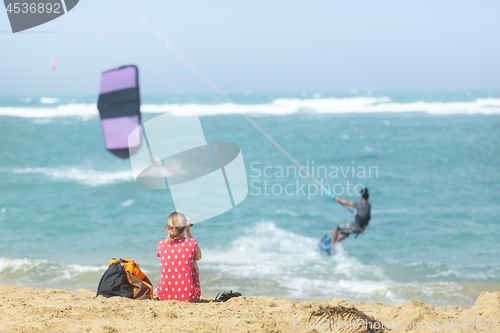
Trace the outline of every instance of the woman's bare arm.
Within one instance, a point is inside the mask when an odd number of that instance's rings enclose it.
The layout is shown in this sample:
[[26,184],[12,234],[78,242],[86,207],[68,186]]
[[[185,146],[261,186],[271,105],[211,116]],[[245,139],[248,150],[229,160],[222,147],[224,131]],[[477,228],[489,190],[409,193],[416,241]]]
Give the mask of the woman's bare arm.
[[196,254],[194,258],[195,261],[199,261],[202,257],[202,253],[201,250],[197,244],[198,250],[197,256]]
[[[191,233],[190,230],[190,224],[191,222],[189,218],[187,219],[186,232],[186,237],[195,239],[194,238]],[[198,245],[197,244],[198,249],[198,253],[199,254],[195,255],[194,260],[197,261],[201,259],[202,257],[202,253]]]

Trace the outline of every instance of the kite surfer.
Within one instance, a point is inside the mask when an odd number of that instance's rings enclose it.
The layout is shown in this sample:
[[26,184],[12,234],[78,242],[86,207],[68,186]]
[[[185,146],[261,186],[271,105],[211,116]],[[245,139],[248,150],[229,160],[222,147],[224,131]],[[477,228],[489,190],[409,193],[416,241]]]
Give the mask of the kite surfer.
[[364,188],[361,192],[361,200],[352,202],[342,199],[335,197],[335,200],[341,204],[357,209],[357,213],[354,221],[336,226],[333,231],[331,241],[330,249],[330,253],[333,253],[333,249],[336,242],[340,242],[347,237],[352,233],[358,234],[364,231],[368,224],[371,217],[371,206],[368,201],[369,197],[368,189]]

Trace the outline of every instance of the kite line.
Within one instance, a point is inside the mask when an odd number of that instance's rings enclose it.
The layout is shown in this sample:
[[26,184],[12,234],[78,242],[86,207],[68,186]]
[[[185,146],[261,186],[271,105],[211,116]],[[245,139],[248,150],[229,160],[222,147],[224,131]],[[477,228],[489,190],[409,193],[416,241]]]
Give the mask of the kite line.
[[[197,75],[221,97],[230,104],[236,104],[227,96],[199,70],[190,62],[188,58],[181,53],[177,48],[167,41],[165,37],[127,0],[123,0],[138,17],[150,30],[160,42],[170,50],[187,66]],[[308,177],[314,181],[324,192],[334,200],[337,197],[332,193],[320,182],[303,166],[277,142],[257,124],[247,115],[244,113],[238,113],[241,115],[252,125],[259,131],[274,145],[297,166],[306,173]],[[354,214],[353,210],[339,203],[343,207],[347,209],[350,213]]]

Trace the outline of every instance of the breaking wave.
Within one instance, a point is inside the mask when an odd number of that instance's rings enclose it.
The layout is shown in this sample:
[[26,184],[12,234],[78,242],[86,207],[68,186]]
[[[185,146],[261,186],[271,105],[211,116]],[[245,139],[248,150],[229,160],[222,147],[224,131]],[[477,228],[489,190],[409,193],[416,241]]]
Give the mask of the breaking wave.
[[[141,108],[142,112],[149,113],[163,113],[167,112],[175,116],[189,116],[197,114],[201,116],[224,115],[244,113],[255,115],[275,115],[273,116],[296,114],[332,114],[355,113],[390,113],[421,112],[440,115],[463,114],[500,114],[500,98],[478,98],[474,101],[448,102],[426,102],[422,101],[405,103],[393,102],[390,97],[353,97],[351,98],[314,98],[310,99],[288,98],[278,98],[270,103],[260,104],[233,104],[227,103],[210,105],[206,104],[144,104]],[[96,104],[61,104],[53,107],[14,107],[8,106],[0,107],[0,115],[5,116],[31,118],[74,117],[95,117],[98,113]]]
[[73,181],[90,186],[98,186],[133,180],[132,174],[130,170],[113,172],[89,170],[82,170],[75,168],[17,168],[15,169],[0,169],[0,172],[8,172],[22,174],[40,174],[51,177],[55,180],[60,181]]

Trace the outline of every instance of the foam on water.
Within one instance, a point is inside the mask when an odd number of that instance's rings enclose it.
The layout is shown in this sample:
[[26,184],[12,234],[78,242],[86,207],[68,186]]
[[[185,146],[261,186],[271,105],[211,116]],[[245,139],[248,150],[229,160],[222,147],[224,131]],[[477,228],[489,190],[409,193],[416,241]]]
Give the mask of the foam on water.
[[404,264],[404,266],[411,267],[418,270],[422,270],[427,272],[426,277],[430,279],[443,277],[464,280],[488,281],[498,279],[500,275],[500,268],[496,267],[490,269],[486,271],[471,270],[463,271],[459,271],[455,269],[449,269],[446,265],[435,262],[416,262],[409,264]]
[[[200,263],[206,295],[226,289],[235,289],[248,294],[280,296],[300,300],[321,299],[325,300],[334,297],[344,298],[350,301],[372,301],[394,303],[405,302],[412,298],[443,305],[466,304],[471,306],[484,284],[466,288],[458,283],[436,282],[424,283],[412,282],[408,283],[391,280],[385,273],[383,268],[376,265],[367,265],[348,253],[341,244],[337,244],[335,254],[330,257],[319,250],[317,246],[318,240],[281,229],[272,222],[261,222],[246,230],[245,234],[229,244],[228,248],[203,249],[204,257]],[[440,269],[447,269],[441,265],[436,265]],[[445,270],[440,274],[446,274]]]
[[0,257],[0,275],[2,283],[11,284],[20,284],[30,286],[58,288],[71,288],[94,287],[95,281],[98,282],[100,277],[107,268],[107,265],[97,266],[90,266],[71,264],[64,264],[41,259],[31,259],[25,258],[19,259]]
[[132,174],[130,170],[118,171],[113,172],[105,171],[98,171],[90,169],[88,170],[82,170],[75,168],[18,168],[14,169],[0,169],[0,172],[23,174],[41,174],[52,178],[58,181],[72,181],[89,186],[96,186],[107,185],[120,182],[127,182],[133,180]]
[[[144,104],[141,108],[142,112],[151,113],[163,113],[167,112],[175,116],[189,116],[198,115],[203,116],[245,113],[255,115],[285,115],[307,113],[330,114],[355,113],[386,113],[423,112],[431,114],[500,114],[500,98],[478,98],[474,101],[448,102],[426,102],[422,101],[403,103],[394,102],[388,97],[353,97],[351,98],[313,98],[309,99],[289,98],[278,98],[269,103],[261,104],[233,104],[227,103],[215,104]],[[6,106],[0,107],[0,115],[5,116],[31,118],[45,118],[74,116],[87,118],[97,116],[97,104],[60,104],[53,107],[16,107]],[[44,104],[51,103],[57,103],[56,99],[44,97],[39,101]]]
[[96,117],[98,113],[96,104],[62,104],[52,107],[18,107],[6,106],[0,107],[0,115],[5,116],[27,118],[43,118],[66,117],[84,117],[82,118]]
[[132,200],[128,200],[123,202],[122,201],[122,206],[126,207],[130,206],[135,202]]
[[[40,98],[39,102],[43,104],[54,104],[59,102],[59,98],[43,97],[41,98]],[[30,101],[29,99],[28,103]]]
[[256,104],[252,105],[234,104],[200,105],[189,105],[171,104],[157,105],[147,104],[143,106],[143,112],[160,113],[168,112],[176,116],[199,115],[212,115],[245,113],[257,115],[286,115],[306,112],[309,113],[328,114],[351,113],[414,112],[424,112],[432,114],[500,114],[500,99],[490,98],[479,98],[471,102],[425,102],[395,103],[388,97],[356,97],[352,98],[331,98],[313,99],[279,98],[268,104]]
[[[317,248],[318,240],[278,228],[273,222],[261,222],[248,229],[245,235],[230,243],[229,248],[204,250],[205,254],[202,266],[237,281],[249,279],[275,281],[278,288],[285,292],[286,296],[299,299],[305,299],[317,294],[318,286],[326,287],[330,285],[337,286],[339,281],[360,281],[373,274],[378,279],[385,279],[382,269],[375,266],[365,265],[355,258],[351,257],[343,248],[341,244],[337,244],[335,256],[329,257]],[[328,293],[334,289],[330,288],[320,297],[325,298]]]

